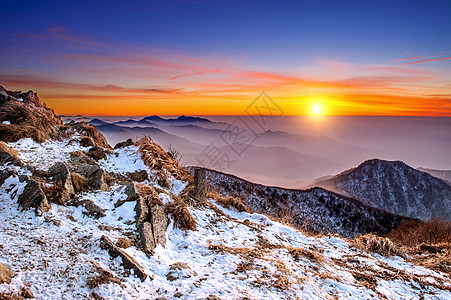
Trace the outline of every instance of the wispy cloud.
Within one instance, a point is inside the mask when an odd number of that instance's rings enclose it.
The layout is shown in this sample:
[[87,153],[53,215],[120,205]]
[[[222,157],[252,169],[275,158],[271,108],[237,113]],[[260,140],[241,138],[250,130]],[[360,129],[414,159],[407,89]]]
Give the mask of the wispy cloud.
[[176,76],[169,78],[169,80],[173,80],[178,79],[184,77],[198,75],[203,75],[207,73],[216,73],[222,71],[219,69],[217,70],[207,71],[192,73],[188,74],[184,74]]
[[412,62],[404,63],[402,64],[405,65],[409,65],[421,63],[435,61],[446,60],[451,59],[451,57],[442,57],[440,58],[435,58],[420,60]]

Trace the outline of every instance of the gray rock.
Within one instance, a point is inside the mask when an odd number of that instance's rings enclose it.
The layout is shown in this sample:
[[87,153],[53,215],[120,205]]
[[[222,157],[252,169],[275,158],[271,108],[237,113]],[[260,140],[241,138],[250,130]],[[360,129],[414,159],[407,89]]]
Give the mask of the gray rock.
[[146,255],[150,257],[152,254],[153,256],[153,250],[156,246],[152,227],[151,223],[147,222],[143,222],[142,224],[138,225],[138,229],[140,237],[141,244],[143,248]]
[[11,279],[15,276],[15,274],[7,265],[0,263],[0,284],[4,284],[5,283],[9,284],[11,283]]
[[41,189],[39,183],[32,179],[27,178],[27,183],[21,195],[19,196],[18,201],[19,205],[25,210],[31,208],[36,208],[36,214],[40,215],[40,214],[48,211],[51,207],[45,195]]
[[89,157],[93,158],[93,159],[98,161],[98,160],[106,158],[106,154],[105,149],[102,148],[97,146],[93,146],[95,147],[90,148],[87,154]]
[[150,218],[153,230],[154,238],[156,245],[161,244],[164,248],[166,245],[166,232],[169,221],[168,215],[166,211],[165,206],[151,203],[149,209]]
[[127,177],[129,177],[132,181],[141,182],[142,182],[148,179],[149,178],[148,174],[146,170],[140,170],[142,171],[128,172],[126,173]]
[[13,156],[6,152],[0,152],[0,164],[5,164],[9,162],[12,162],[16,159]]
[[106,174],[104,170],[99,167],[94,165],[84,164],[77,169],[76,172],[79,173],[89,180],[89,184],[92,189],[108,190],[109,189],[107,184],[106,183]]
[[147,219],[149,211],[149,209],[144,198],[139,197],[136,202],[134,210],[135,210],[136,214],[136,224],[138,225],[142,223]]
[[65,203],[71,198],[75,195],[73,184],[71,178],[70,172],[68,168],[65,164],[61,162],[56,162],[49,170],[49,172],[52,176],[53,181],[56,182],[60,182],[62,183],[64,188],[64,192],[62,196],[62,202]]
[[134,182],[127,184],[125,191],[124,191],[127,196],[126,202],[127,201],[134,201],[138,199],[139,197],[138,193],[137,192],[136,184]]

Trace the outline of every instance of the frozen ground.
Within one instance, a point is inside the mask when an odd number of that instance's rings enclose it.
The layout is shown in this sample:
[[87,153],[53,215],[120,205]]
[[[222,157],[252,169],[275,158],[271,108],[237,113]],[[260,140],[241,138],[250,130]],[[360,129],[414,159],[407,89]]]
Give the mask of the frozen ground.
[[[0,291],[18,291],[21,286],[27,286],[37,299],[85,299],[96,295],[109,299],[175,299],[207,299],[211,294],[223,299],[445,299],[451,299],[451,280],[447,275],[410,264],[400,257],[387,258],[376,254],[369,254],[350,247],[347,241],[336,236],[310,237],[288,226],[272,221],[264,215],[241,213],[220,207],[225,214],[221,215],[213,209],[204,207],[190,207],[190,211],[198,224],[196,231],[185,231],[174,227],[172,221],[168,227],[166,247],[158,246],[150,258],[134,246],[124,250],[136,259],[150,276],[143,282],[122,268],[120,258],[111,259],[108,253],[99,247],[100,236],[105,235],[115,240],[121,237],[132,237],[136,235],[134,203],[128,202],[116,208],[114,204],[119,200],[125,199],[124,186],[116,185],[111,187],[109,191],[95,191],[79,194],[79,200],[89,199],[105,210],[105,216],[97,219],[87,215],[84,207],[52,205],[52,209],[42,216],[36,216],[33,210],[23,211],[18,210],[17,199],[24,187],[17,177],[11,176],[0,188],[0,262],[10,266],[16,274],[11,283],[0,285]],[[87,149],[65,142],[49,142],[39,145],[27,139],[11,145],[18,149],[24,162],[45,170],[56,161],[66,161],[70,151]],[[128,147],[110,155],[99,163],[105,170],[124,173],[147,168],[138,157],[134,147]],[[86,282],[97,274],[92,262],[98,263],[121,279],[121,283],[103,284],[91,289]],[[173,179],[170,188],[159,193],[164,204],[173,201],[171,194],[177,195],[187,184]],[[190,269],[170,270],[170,266],[178,262],[186,263]],[[12,166],[0,166],[2,168],[20,168]]]

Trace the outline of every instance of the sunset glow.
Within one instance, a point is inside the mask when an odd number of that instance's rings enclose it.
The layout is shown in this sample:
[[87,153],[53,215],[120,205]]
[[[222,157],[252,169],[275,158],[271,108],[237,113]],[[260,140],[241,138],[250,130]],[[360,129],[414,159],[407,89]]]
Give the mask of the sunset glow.
[[[330,4],[327,10],[319,5],[284,7],[267,6],[262,3],[245,3],[235,6],[224,4],[195,4],[195,11],[186,3],[169,4],[157,3],[124,9],[121,5],[92,3],[74,20],[63,18],[56,12],[78,10],[67,4],[28,4],[35,14],[24,17],[24,5],[8,0],[2,9],[9,12],[3,21],[0,54],[0,84],[12,89],[34,89],[51,106],[61,114],[114,115],[167,115],[182,114],[205,115],[226,115],[243,114],[247,106],[263,91],[276,101],[286,115],[308,115],[312,114],[351,115],[451,116],[451,44],[445,28],[450,26],[447,10],[429,3],[416,3],[401,17],[393,10],[362,3],[358,5]],[[311,110],[311,95],[321,95],[328,98],[327,112],[323,107]],[[360,15],[366,18],[358,28],[351,28],[342,21]],[[314,16],[321,16],[328,21],[323,25],[311,26]],[[159,11],[168,18],[155,20],[146,13]],[[415,16],[414,9],[435,17],[418,20]],[[416,34],[410,35],[397,31],[400,24]],[[354,39],[355,35],[368,36],[365,42]],[[129,19],[120,25],[111,20]],[[290,26],[284,20],[290,20],[298,26]],[[215,12],[215,18],[207,18],[211,11]],[[265,17],[272,22],[260,24]],[[339,41],[333,38],[334,34],[340,36]],[[388,20],[380,25],[381,19]]]

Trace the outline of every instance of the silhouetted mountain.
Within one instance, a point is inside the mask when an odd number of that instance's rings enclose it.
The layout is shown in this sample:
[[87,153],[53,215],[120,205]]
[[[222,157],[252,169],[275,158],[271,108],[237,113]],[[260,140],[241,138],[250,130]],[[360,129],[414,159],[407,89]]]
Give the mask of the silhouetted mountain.
[[451,185],[451,170],[439,170],[424,168],[420,167],[420,168],[416,169],[423,172],[426,172],[433,176],[443,180],[447,182],[447,183]]
[[430,175],[430,174],[416,170],[400,161],[387,161],[376,159],[366,161],[357,167],[343,172],[327,180],[316,182],[317,185],[360,200],[368,205],[386,210],[393,213],[425,220],[436,217],[440,217],[451,222],[451,186],[444,181]]
[[112,123],[113,124],[121,126],[133,127],[137,126],[142,127],[148,127],[157,126],[157,124],[148,120],[144,119],[142,119],[138,121],[131,119],[124,121],[120,121]]
[[213,188],[225,195],[237,197],[244,199],[246,205],[254,211],[274,216],[283,219],[297,227],[325,233],[338,233],[344,236],[351,236],[371,232],[382,234],[388,233],[395,228],[404,220],[408,219],[364,204],[357,200],[320,188],[314,188],[306,190],[272,187],[250,182],[232,175],[207,169],[207,180]]
[[97,118],[95,118],[91,120],[87,123],[90,125],[97,126],[110,124],[106,122]]
[[153,116],[145,117],[143,120],[158,122],[171,123],[200,123],[198,122],[205,123],[212,123],[211,121],[205,118],[196,117],[186,116],[183,115],[176,118],[173,118],[165,119],[155,115]]

